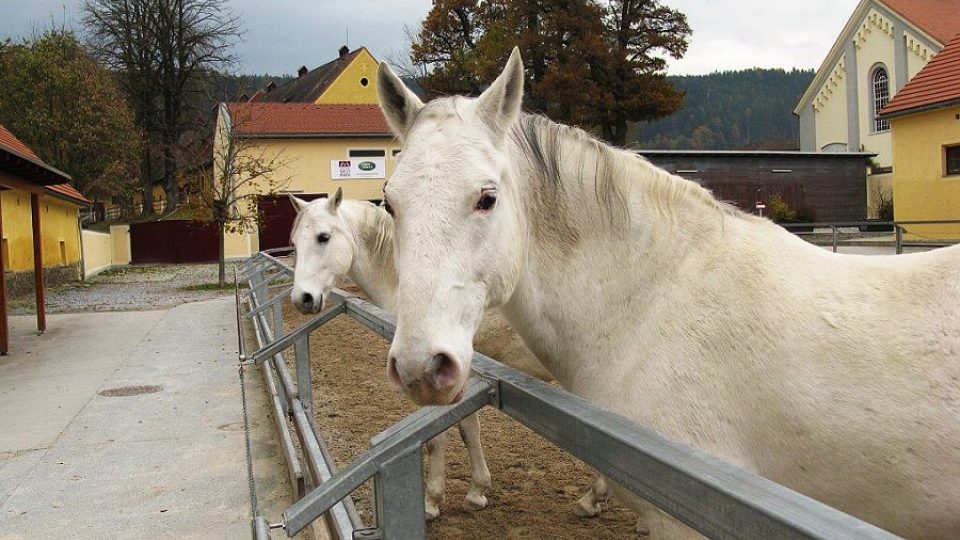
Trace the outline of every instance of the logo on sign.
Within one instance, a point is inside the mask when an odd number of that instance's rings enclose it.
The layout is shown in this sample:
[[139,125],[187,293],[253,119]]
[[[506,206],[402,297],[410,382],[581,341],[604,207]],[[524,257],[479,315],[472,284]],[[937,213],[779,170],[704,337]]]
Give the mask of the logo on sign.
[[357,166],[360,170],[365,171],[370,171],[376,168],[376,164],[374,162],[368,161],[362,161],[364,162],[360,162]]

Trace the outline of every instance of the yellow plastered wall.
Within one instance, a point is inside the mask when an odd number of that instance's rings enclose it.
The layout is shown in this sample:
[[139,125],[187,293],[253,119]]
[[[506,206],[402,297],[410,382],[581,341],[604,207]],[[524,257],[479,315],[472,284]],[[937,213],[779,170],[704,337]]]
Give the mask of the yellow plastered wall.
[[[78,205],[47,195],[42,195],[40,199],[41,243],[44,267],[48,268],[71,265],[79,262],[81,257],[80,246],[80,232],[78,220]],[[6,270],[14,272],[32,271],[34,266],[33,251],[33,233],[30,194],[17,189],[0,192],[0,210],[2,210],[4,255]]]
[[[260,140],[255,147],[251,147],[248,151],[262,153],[267,156],[280,154],[285,165],[277,174],[278,179],[288,179],[279,190],[299,194],[333,194],[338,187],[342,187],[344,197],[350,199],[381,200],[385,179],[347,179],[334,181],[331,176],[330,165],[332,160],[347,159],[351,149],[384,149],[386,156],[386,178],[391,177],[396,163],[392,151],[401,149],[399,142],[392,138],[358,138],[352,139],[326,138],[270,140]],[[226,233],[225,238],[225,258],[246,258],[259,250],[257,232],[248,233]]]
[[112,241],[109,233],[104,233],[87,230],[81,230],[81,236],[84,258],[84,278],[89,277],[98,272],[111,267],[113,263],[112,250]]
[[110,232],[112,248],[112,257],[114,265],[125,265],[130,263],[132,258],[131,253],[129,229],[129,224],[123,224],[119,225],[111,225]]
[[[891,119],[893,139],[893,192],[895,217],[897,221],[947,220],[960,219],[960,175],[945,176],[944,146],[960,144],[960,105],[929,112],[912,114]],[[960,239],[960,225],[918,225],[906,226],[909,238]]]
[[378,67],[378,62],[365,48],[361,48],[352,61],[328,87],[316,101],[317,104],[378,104],[376,75]]

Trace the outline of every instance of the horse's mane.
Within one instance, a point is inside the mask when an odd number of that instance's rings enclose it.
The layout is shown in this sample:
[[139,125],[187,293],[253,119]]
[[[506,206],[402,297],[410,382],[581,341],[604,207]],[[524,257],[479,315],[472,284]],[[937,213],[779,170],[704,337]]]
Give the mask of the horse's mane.
[[561,197],[564,182],[563,173],[564,162],[570,157],[563,154],[564,145],[579,149],[579,155],[572,156],[577,161],[581,181],[585,176],[585,164],[590,157],[594,159],[595,196],[611,224],[630,217],[627,195],[628,182],[632,182],[644,188],[659,213],[675,222],[680,216],[676,209],[682,201],[696,201],[724,216],[749,217],[730,204],[717,200],[710,191],[696,183],[672,174],[655,166],[639,155],[607,145],[581,129],[556,123],[540,115],[522,114],[511,133],[511,138],[527,157],[536,181],[540,182],[542,190],[557,198]]

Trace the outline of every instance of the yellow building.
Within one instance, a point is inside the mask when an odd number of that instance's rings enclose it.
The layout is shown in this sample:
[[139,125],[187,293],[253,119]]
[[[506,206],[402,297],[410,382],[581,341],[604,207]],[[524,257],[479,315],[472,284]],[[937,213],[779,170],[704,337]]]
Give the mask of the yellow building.
[[45,331],[44,286],[46,281],[68,279],[74,280],[79,277],[82,259],[78,209],[91,203],[69,184],[70,177],[45,163],[27,146],[0,124],[0,238],[3,242],[0,251],[0,317],[0,354],[6,354],[8,347],[7,305],[8,287],[14,295],[34,290],[37,300],[38,331]]
[[876,218],[878,190],[888,196],[892,185],[893,155],[889,122],[879,116],[880,111],[927,63],[960,29],[960,0],[861,0],[800,100],[793,113],[799,117],[801,150],[826,152],[867,151],[877,153],[875,168],[867,178],[868,216]]
[[[960,32],[882,109],[883,117],[891,123],[893,142],[893,198],[896,221],[921,221],[960,220]],[[946,239],[960,240],[960,224],[931,224],[927,225],[905,225],[906,233],[917,238]]]
[[[282,165],[273,177],[282,180],[281,195],[263,197],[258,204],[259,222],[257,231],[227,234],[225,238],[226,258],[244,258],[260,250],[289,245],[289,232],[296,214],[285,193],[292,193],[307,200],[331,194],[341,187],[346,198],[380,201],[385,180],[392,172],[400,146],[391,133],[377,103],[376,88],[377,60],[363,47],[352,52],[342,49],[337,59],[312,71],[301,68],[298,79],[256,95],[248,102],[240,104],[222,104],[219,109],[214,145],[214,177],[223,169],[225,156],[237,154],[277,159]],[[234,146],[233,154],[225,149],[231,142]],[[252,189],[266,189],[263,185]]]

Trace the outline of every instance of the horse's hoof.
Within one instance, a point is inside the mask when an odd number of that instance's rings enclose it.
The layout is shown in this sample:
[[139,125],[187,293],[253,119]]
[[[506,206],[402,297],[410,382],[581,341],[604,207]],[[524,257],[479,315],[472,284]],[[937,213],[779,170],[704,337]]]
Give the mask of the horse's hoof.
[[601,512],[600,504],[589,505],[585,503],[579,502],[575,505],[574,514],[579,517],[590,518],[599,516]]
[[439,517],[440,513],[439,507],[434,505],[427,504],[425,507],[425,513],[426,521],[432,521]]
[[488,503],[487,498],[483,495],[474,495],[468,494],[465,498],[463,504],[463,509],[472,512],[478,511],[484,509]]

